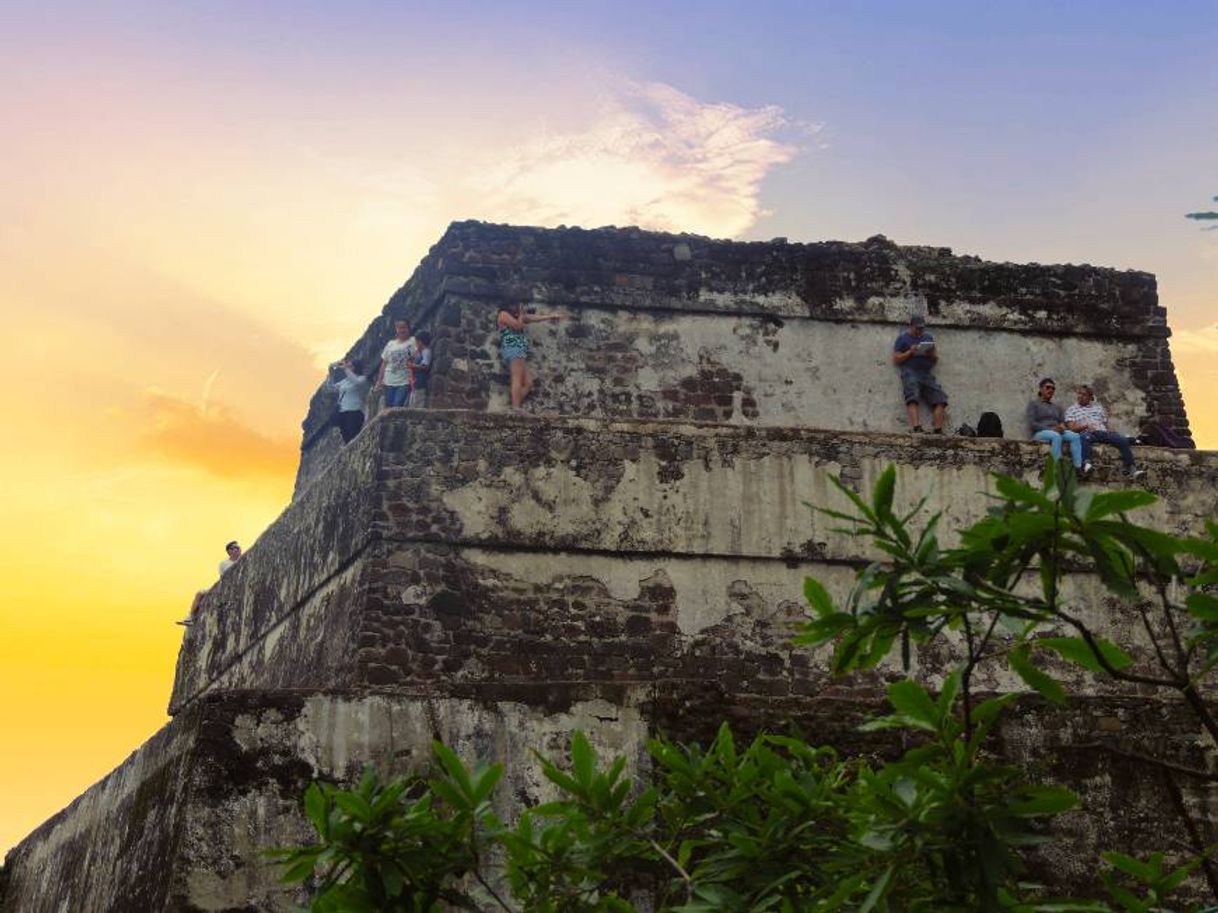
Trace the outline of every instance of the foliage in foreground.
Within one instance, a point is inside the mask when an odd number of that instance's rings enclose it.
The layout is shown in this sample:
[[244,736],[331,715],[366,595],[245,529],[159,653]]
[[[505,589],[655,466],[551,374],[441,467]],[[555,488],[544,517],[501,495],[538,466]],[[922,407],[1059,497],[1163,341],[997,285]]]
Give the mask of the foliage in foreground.
[[[1199,684],[1218,662],[1218,599],[1208,592],[1218,580],[1218,527],[1202,540],[1171,536],[1130,522],[1124,512],[1149,504],[1154,496],[1135,488],[1106,492],[1084,488],[1050,461],[1040,488],[996,476],[997,497],[988,517],[962,533],[960,547],[944,549],[937,540],[937,515],[915,530],[920,510],[894,513],[895,470],[883,473],[868,501],[841,485],[855,512],[831,512],[851,534],[866,536],[885,557],[860,570],[854,588],[840,607],[814,579],[804,589],[815,616],[799,640],[810,646],[833,644],[833,671],[842,675],[900,657],[908,673],[914,646],[951,636],[962,659],[933,695],[907,676],[887,690],[892,711],[865,724],[865,730],[897,730],[915,745],[891,763],[846,759],[795,736],[762,735],[740,747],[725,725],[708,748],[656,739],[648,744],[652,771],[644,783],[626,777],[624,758],[604,764],[579,732],[562,762],[538,758],[556,800],[527,809],[512,827],[498,818],[491,804],[502,767],[467,769],[449,748],[436,743],[434,777],[383,783],[370,771],[352,791],[315,783],[305,795],[305,810],[320,839],[311,846],[278,852],[288,882],[311,881],[314,911],[508,910],[541,913],[625,913],[647,908],[674,913],[777,913],[1002,911],[1168,913],[1172,895],[1201,867],[1217,900],[1218,890],[1196,822],[1180,819],[1190,843],[1140,857],[1105,853],[1102,875],[1108,901],[1055,898],[1025,878],[1025,849],[1049,842],[1047,820],[1076,806],[1076,797],[1059,787],[1030,782],[1027,773],[987,755],[987,737],[1018,693],[978,696],[971,683],[982,666],[1003,665],[1051,703],[1067,700],[1066,687],[1043,667],[1048,655],[1095,674],[1176,692],[1213,736],[1218,725]],[[1143,644],[1116,644],[1097,636],[1061,589],[1065,571],[1090,570],[1141,619]],[[1171,759],[1138,757],[1168,775],[1216,779]]]

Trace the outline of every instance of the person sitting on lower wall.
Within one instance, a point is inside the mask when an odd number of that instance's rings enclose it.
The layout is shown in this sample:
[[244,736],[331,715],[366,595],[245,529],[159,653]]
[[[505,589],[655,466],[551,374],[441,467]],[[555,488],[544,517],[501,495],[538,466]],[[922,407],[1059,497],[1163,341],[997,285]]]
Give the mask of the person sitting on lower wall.
[[228,557],[220,562],[218,570],[221,576],[234,566],[239,558],[241,557],[242,551],[237,541],[234,540],[227,543],[225,547],[226,553]]
[[[220,562],[218,570],[221,577],[236,564],[242,553],[240,546],[236,540],[232,540],[225,545],[225,550],[228,557]],[[207,591],[200,591],[194,596],[189,615],[176,623],[188,627],[194,624],[194,618],[202,598]]]
[[1072,465],[1085,473],[1090,470],[1090,463],[1084,463],[1083,454],[1083,442],[1080,434],[1066,427],[1064,412],[1060,405],[1052,402],[1055,391],[1055,383],[1052,378],[1045,377],[1038,383],[1038,398],[1030,402],[1026,409],[1026,418],[1033,440],[1049,443],[1053,459],[1061,459],[1064,441],[1070,445]]
[[1084,448],[1083,460],[1087,461],[1091,446],[1096,443],[1109,444],[1118,448],[1126,477],[1135,480],[1145,475],[1145,471],[1137,468],[1132,449],[1133,439],[1109,430],[1107,412],[1094,398],[1092,388],[1085,384],[1079,386],[1076,391],[1077,402],[1066,410],[1064,416],[1067,427],[1081,435]]

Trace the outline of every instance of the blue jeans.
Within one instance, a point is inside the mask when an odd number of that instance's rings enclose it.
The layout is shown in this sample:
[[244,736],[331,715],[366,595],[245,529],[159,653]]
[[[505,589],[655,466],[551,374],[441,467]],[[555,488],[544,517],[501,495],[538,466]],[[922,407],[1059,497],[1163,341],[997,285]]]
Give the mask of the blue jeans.
[[1096,443],[1109,444],[1117,447],[1120,453],[1121,460],[1126,470],[1132,469],[1135,462],[1131,446],[1132,440],[1125,436],[1109,431],[1091,431],[1083,433],[1084,451],[1089,454],[1091,446]]
[[1070,446],[1072,462],[1076,468],[1082,467],[1084,460],[1084,451],[1083,440],[1079,433],[1069,430],[1060,432],[1044,429],[1034,433],[1033,439],[1037,441],[1048,442],[1051,448],[1051,453],[1054,459],[1060,459],[1062,452],[1062,441],[1066,441]]
[[408,385],[394,386],[385,385],[384,390],[384,402],[386,407],[403,407],[406,403],[410,392]]

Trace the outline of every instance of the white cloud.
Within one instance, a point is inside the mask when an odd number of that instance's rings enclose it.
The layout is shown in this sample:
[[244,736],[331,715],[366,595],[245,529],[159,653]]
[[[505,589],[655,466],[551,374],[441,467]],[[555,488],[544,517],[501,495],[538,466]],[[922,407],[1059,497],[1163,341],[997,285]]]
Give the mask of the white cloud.
[[729,236],[741,234],[765,214],[759,200],[761,183],[771,169],[792,159],[800,148],[774,138],[781,131],[809,133],[819,128],[790,122],[778,106],[748,108],[733,104],[702,102],[666,84],[631,85],[621,96],[602,102],[592,122],[581,130],[542,136],[494,155],[465,182],[478,199],[477,216],[487,220],[546,225],[569,224],[590,227],[611,224]]
[[1171,338],[1171,347],[1174,353],[1183,354],[1199,353],[1212,354],[1218,354],[1218,327],[1208,327],[1200,329],[1193,329],[1175,330]]

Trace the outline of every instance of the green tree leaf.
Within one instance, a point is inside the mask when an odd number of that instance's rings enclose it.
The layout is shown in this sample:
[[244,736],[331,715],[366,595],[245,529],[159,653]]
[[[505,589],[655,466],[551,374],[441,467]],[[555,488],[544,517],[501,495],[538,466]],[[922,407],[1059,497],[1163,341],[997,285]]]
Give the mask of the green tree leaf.
[[1155,503],[1159,499],[1153,493],[1139,488],[1127,488],[1114,491],[1099,492],[1095,494],[1085,515],[1087,520],[1096,520],[1112,514],[1125,512]]
[[1028,646],[1024,644],[1008,653],[1008,663],[1010,668],[1028,685],[1050,702],[1061,705],[1066,703],[1066,695],[1061,685],[1051,677],[1033,665],[1030,660]]
[[1022,817],[1034,817],[1053,816],[1078,807],[1080,803],[1078,797],[1070,790],[1060,787],[1039,786],[1028,789],[1025,793],[1026,798],[1010,802],[1005,809],[1007,814]]
[[307,789],[304,796],[304,808],[306,816],[317,832],[324,839],[328,834],[328,812],[329,804],[320,786],[314,781]]
[[836,611],[833,601],[825,587],[817,579],[807,576],[804,581],[804,594],[807,601],[816,613],[822,618],[834,615]]
[[1093,637],[1094,649],[1081,637],[1051,637],[1038,639],[1031,642],[1034,647],[1052,650],[1067,660],[1092,672],[1100,673],[1106,671],[1096,654],[1097,650],[1111,668],[1120,671],[1133,664],[1134,659],[1117,645],[1102,638]]
[[372,816],[371,806],[365,798],[357,793],[351,792],[339,792],[334,797],[335,803],[345,812],[359,822],[366,823],[370,821]]
[[889,464],[877,479],[873,488],[872,502],[875,515],[883,520],[893,517],[892,507],[895,488],[895,482],[896,474],[895,465]]
[[933,731],[937,730],[940,717],[938,709],[927,691],[912,679],[903,679],[890,685],[887,691],[888,700],[902,715]]

